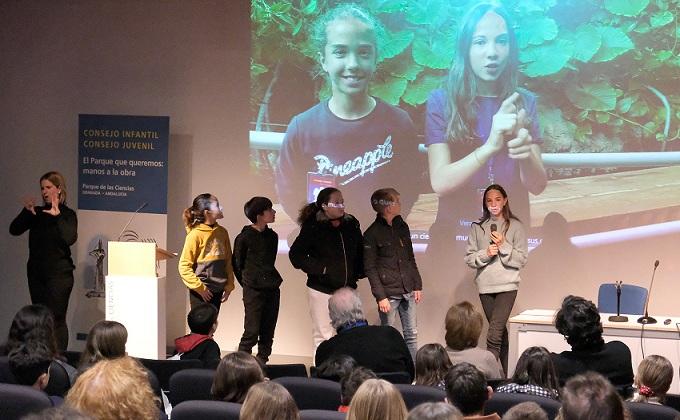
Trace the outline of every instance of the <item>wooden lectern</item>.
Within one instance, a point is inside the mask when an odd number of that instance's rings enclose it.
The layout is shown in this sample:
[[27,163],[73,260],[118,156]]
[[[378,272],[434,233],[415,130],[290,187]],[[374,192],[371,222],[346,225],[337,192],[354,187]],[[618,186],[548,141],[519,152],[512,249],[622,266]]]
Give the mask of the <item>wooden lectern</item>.
[[158,248],[155,243],[141,242],[126,242],[108,241],[108,274],[105,279],[106,296],[105,301],[106,319],[122,323],[127,328],[128,336],[126,349],[129,356],[153,359],[166,359],[166,328],[165,277],[158,277],[156,269],[157,261],[175,257],[172,253]]

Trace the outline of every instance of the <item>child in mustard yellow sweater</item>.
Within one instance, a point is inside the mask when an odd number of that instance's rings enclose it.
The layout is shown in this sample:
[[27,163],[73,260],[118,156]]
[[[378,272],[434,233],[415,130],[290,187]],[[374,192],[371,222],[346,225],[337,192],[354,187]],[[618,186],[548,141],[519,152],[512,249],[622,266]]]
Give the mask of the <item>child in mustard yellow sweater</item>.
[[218,224],[217,220],[223,218],[222,210],[216,197],[208,193],[197,195],[191,206],[184,211],[183,217],[187,232],[187,236],[179,262],[179,273],[190,292],[190,303],[192,308],[203,302],[212,303],[219,312],[221,304],[227,300],[234,287],[234,277],[231,260],[232,254],[229,236],[227,230]]

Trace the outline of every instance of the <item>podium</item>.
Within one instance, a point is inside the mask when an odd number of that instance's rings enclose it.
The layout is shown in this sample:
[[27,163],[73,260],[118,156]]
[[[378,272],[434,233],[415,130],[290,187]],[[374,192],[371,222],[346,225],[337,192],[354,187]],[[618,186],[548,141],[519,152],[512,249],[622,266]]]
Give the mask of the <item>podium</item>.
[[118,321],[126,327],[128,334],[126,349],[129,356],[152,359],[166,359],[166,328],[165,277],[158,277],[156,270],[157,261],[174,257],[174,255],[157,247],[155,243],[139,242],[126,242],[108,241],[108,274],[105,279],[106,294],[105,303],[106,320]]

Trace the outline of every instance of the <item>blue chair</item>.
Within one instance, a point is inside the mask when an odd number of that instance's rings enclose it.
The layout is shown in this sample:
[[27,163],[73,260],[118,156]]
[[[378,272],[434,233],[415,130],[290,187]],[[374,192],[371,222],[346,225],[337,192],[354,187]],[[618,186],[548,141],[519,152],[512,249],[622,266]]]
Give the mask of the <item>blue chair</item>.
[[[643,315],[648,292],[646,288],[633,285],[623,284],[621,287],[621,314],[638,315]],[[612,283],[605,283],[600,286],[598,294],[598,310],[602,313],[616,313],[616,304],[617,300],[616,293],[616,286]]]

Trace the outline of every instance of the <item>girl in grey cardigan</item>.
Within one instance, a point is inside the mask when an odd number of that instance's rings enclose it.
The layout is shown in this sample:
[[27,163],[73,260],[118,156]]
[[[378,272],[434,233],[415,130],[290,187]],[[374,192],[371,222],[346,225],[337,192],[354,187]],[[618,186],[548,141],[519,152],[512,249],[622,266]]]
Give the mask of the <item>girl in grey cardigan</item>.
[[519,270],[526,264],[528,252],[526,233],[522,224],[510,211],[507,194],[500,185],[492,184],[485,189],[482,202],[483,214],[479,221],[472,223],[468,240],[465,260],[469,267],[477,269],[475,280],[484,312],[489,324],[487,339],[487,349],[500,359],[503,369],[507,373],[508,335],[506,325],[516,297],[520,279]]

